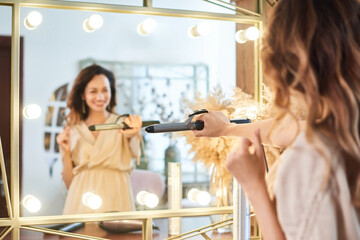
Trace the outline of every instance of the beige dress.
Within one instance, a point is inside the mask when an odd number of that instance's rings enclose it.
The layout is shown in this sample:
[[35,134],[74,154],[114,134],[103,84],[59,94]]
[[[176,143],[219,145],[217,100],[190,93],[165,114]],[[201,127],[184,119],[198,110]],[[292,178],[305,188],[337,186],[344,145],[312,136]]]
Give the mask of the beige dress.
[[[85,122],[81,121],[80,123],[72,127],[70,131],[71,158],[74,164],[73,172],[74,176],[68,191],[63,212],[65,214],[90,213],[116,211],[127,211],[134,210],[134,203],[131,189],[130,174],[133,167],[133,159],[138,152],[139,142],[135,136],[130,141],[122,134],[115,130],[100,131],[96,139],[89,130]],[[83,204],[82,199],[83,195],[89,191],[101,197],[102,203],[100,208],[94,210]],[[114,113],[107,118],[106,123],[111,123],[115,121],[117,117]],[[130,145],[134,146],[131,149]]]
[[[290,147],[282,154],[282,158],[274,188],[278,218],[287,239],[296,239],[312,240],[310,239],[329,240],[335,239],[344,240],[359,240],[360,236],[359,213],[352,204],[346,178],[344,164],[338,152],[332,143],[324,138],[321,140],[326,143],[328,148],[324,154],[328,157],[328,161],[314,149],[313,145],[309,144],[306,139],[305,134],[301,133]],[[332,170],[328,182],[324,182],[329,164]]]

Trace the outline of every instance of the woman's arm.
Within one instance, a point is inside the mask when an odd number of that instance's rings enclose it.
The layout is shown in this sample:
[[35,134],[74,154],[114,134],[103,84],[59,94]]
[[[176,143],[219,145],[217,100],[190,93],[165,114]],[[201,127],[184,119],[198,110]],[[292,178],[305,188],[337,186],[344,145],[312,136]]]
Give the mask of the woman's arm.
[[73,165],[71,157],[70,146],[70,127],[66,127],[63,132],[62,132],[58,135],[56,139],[62,153],[62,162],[63,166],[62,177],[64,181],[67,188],[69,188],[73,178]]
[[[292,141],[295,137],[298,130],[298,125],[293,119],[287,118],[278,123],[279,125],[275,126],[271,133],[270,139],[267,137],[275,121],[276,120],[272,119],[260,120],[252,123],[244,124],[240,124],[230,123],[229,119],[221,112],[215,111],[209,111],[209,113],[203,114],[196,120],[200,120],[204,122],[204,129],[200,131],[193,131],[195,136],[199,137],[204,136],[210,137],[229,136],[236,136],[248,138],[252,138],[253,135],[256,129],[261,129],[261,139],[263,140],[263,144],[275,146],[283,149],[287,147]],[[304,128],[304,124],[301,122],[299,126],[300,129]]]
[[[274,203],[270,199],[265,180],[265,166],[263,156],[263,150],[261,144],[260,130],[259,129],[254,132],[254,142],[252,142],[246,138],[240,138],[237,145],[233,149],[227,158],[226,167],[231,174],[235,177],[243,189],[255,211],[258,222],[263,235],[266,240],[279,240],[286,239],[278,220]],[[249,151],[249,147],[254,147],[254,152],[252,153]]]
[[62,160],[63,166],[62,177],[65,184],[68,189],[69,189],[71,183],[73,178],[73,164],[71,159],[71,155],[70,152],[66,152],[63,157]]

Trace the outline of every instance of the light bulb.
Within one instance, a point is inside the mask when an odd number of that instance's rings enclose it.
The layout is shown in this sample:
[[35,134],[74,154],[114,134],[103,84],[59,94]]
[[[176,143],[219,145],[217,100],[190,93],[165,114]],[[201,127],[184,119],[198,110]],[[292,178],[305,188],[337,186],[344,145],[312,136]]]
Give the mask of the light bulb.
[[260,34],[259,29],[255,27],[248,27],[250,28],[246,29],[245,33],[248,40],[250,40],[254,41],[258,39]]
[[205,206],[209,204],[211,200],[211,197],[209,193],[205,191],[199,191],[196,195],[196,202],[197,202],[201,205]]
[[30,105],[26,105],[23,110],[23,115],[25,118],[32,119],[36,119],[40,117],[41,113],[41,109],[39,105],[35,104],[28,104]]
[[147,18],[149,19],[146,19],[141,23],[137,26],[137,32],[141,35],[145,36],[151,33],[156,29],[157,25],[157,21],[151,18]]
[[83,194],[82,199],[83,204],[88,207],[95,210],[96,209],[100,208],[102,204],[102,200],[101,197],[91,192],[86,192],[88,193]]
[[136,196],[136,198],[137,202],[141,205],[145,205],[145,197],[147,193],[146,191],[140,191]]
[[87,32],[92,32],[102,27],[103,23],[103,18],[98,14],[94,14],[89,17],[89,18],[84,20],[83,25],[83,29]]
[[159,202],[159,200],[158,196],[152,193],[150,193],[146,191],[141,191],[136,195],[136,199],[137,201],[140,205],[144,205],[150,208],[153,208],[157,206]]
[[101,28],[103,24],[103,19],[100,15],[96,14],[92,14],[94,15],[90,16],[89,20],[89,24],[92,28],[97,29]]
[[28,196],[25,196],[22,202],[24,207],[30,212],[34,213],[39,211],[41,207],[41,202],[35,197],[31,195],[26,195]]
[[260,34],[258,28],[254,27],[249,27],[248,29],[244,30],[240,30],[235,33],[235,39],[238,43],[242,43],[241,44],[246,42],[249,40],[254,41],[258,39]]
[[199,190],[195,188],[192,188],[192,190],[191,188],[187,194],[187,197],[190,201],[195,202],[196,202],[196,195],[198,191],[199,193]]
[[24,24],[27,29],[32,30],[34,29],[41,24],[42,20],[42,16],[39,12],[35,11],[31,11],[24,20]]
[[235,38],[236,42],[241,43],[241,44],[246,42],[248,40],[245,34],[244,30],[240,30],[235,33]]
[[188,31],[188,35],[191,37],[201,37],[206,36],[211,32],[211,28],[209,24],[205,22],[202,22],[198,24],[190,27]]
[[151,193],[147,193],[144,200],[146,206],[150,208],[153,208],[157,206],[159,202],[159,198],[155,194]]

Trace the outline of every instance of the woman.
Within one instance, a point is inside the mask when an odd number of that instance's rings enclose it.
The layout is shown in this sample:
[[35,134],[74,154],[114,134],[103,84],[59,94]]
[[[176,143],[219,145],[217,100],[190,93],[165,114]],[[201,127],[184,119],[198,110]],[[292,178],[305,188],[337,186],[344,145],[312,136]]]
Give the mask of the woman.
[[[82,70],[77,77],[70,93],[67,104],[70,112],[67,118],[67,125],[62,133],[56,137],[62,154],[63,171],[62,173],[63,179],[68,189],[68,192],[63,213],[68,214],[134,210],[134,205],[130,180],[130,173],[133,168],[132,158],[139,154],[139,134],[142,122],[140,117],[135,115],[127,117],[123,121],[132,128],[126,130],[90,131],[88,127],[95,124],[114,123],[118,116],[114,112],[116,101],[115,76],[111,72],[97,65],[92,65]],[[89,192],[98,196],[102,199],[102,205],[96,210],[83,203]]]
[[[205,129],[194,133],[198,136],[236,135],[248,137],[254,133],[252,141],[243,137],[228,156],[226,166],[229,171],[234,175],[245,191],[256,213],[257,219],[265,239],[360,239],[359,213],[360,201],[360,27],[360,4],[358,0],[330,0],[326,1],[308,0],[279,0],[268,23],[268,29],[263,42],[263,59],[265,73],[269,80],[275,93],[274,101],[279,111],[278,118],[247,126],[233,125],[222,115],[214,112],[202,115],[199,119],[205,122]],[[269,132],[271,136],[266,140],[285,149],[280,158],[274,189],[274,200],[270,199],[266,186],[264,164],[261,141]],[[302,122],[295,118],[291,108],[291,97],[304,102],[306,109],[306,119]],[[249,151],[250,146],[256,147],[254,152]]]

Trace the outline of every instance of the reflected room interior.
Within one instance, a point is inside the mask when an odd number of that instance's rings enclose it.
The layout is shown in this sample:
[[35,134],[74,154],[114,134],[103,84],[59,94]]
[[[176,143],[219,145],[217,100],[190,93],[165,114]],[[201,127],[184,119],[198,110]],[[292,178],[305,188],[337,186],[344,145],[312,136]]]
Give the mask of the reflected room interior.
[[[121,114],[139,114],[145,120],[158,120],[163,123],[184,121],[192,111],[186,103],[194,103],[196,98],[205,98],[216,86],[220,85],[226,96],[230,98],[236,85],[236,42],[246,41],[244,34],[235,36],[236,22],[128,14],[22,7],[20,34],[23,40],[23,81],[21,86],[23,110],[21,152],[21,216],[37,216],[62,215],[67,190],[61,176],[62,164],[56,137],[64,128],[64,116],[68,113],[66,101],[74,80],[80,70],[94,63],[98,64],[114,72],[116,78],[117,98],[116,113]],[[149,134],[142,130],[145,145],[139,165],[134,161],[135,168],[131,175],[132,187],[137,210],[162,209],[169,209],[168,196],[168,163],[172,162],[181,163],[182,208],[215,206],[215,193],[210,191],[211,168],[193,160],[194,155],[184,136],[172,133]],[[2,23],[0,27],[0,35],[5,38],[11,36],[11,8],[0,5],[0,19]],[[211,6],[213,10],[227,13],[232,11]],[[202,2],[197,8],[202,9],[210,7]]]

